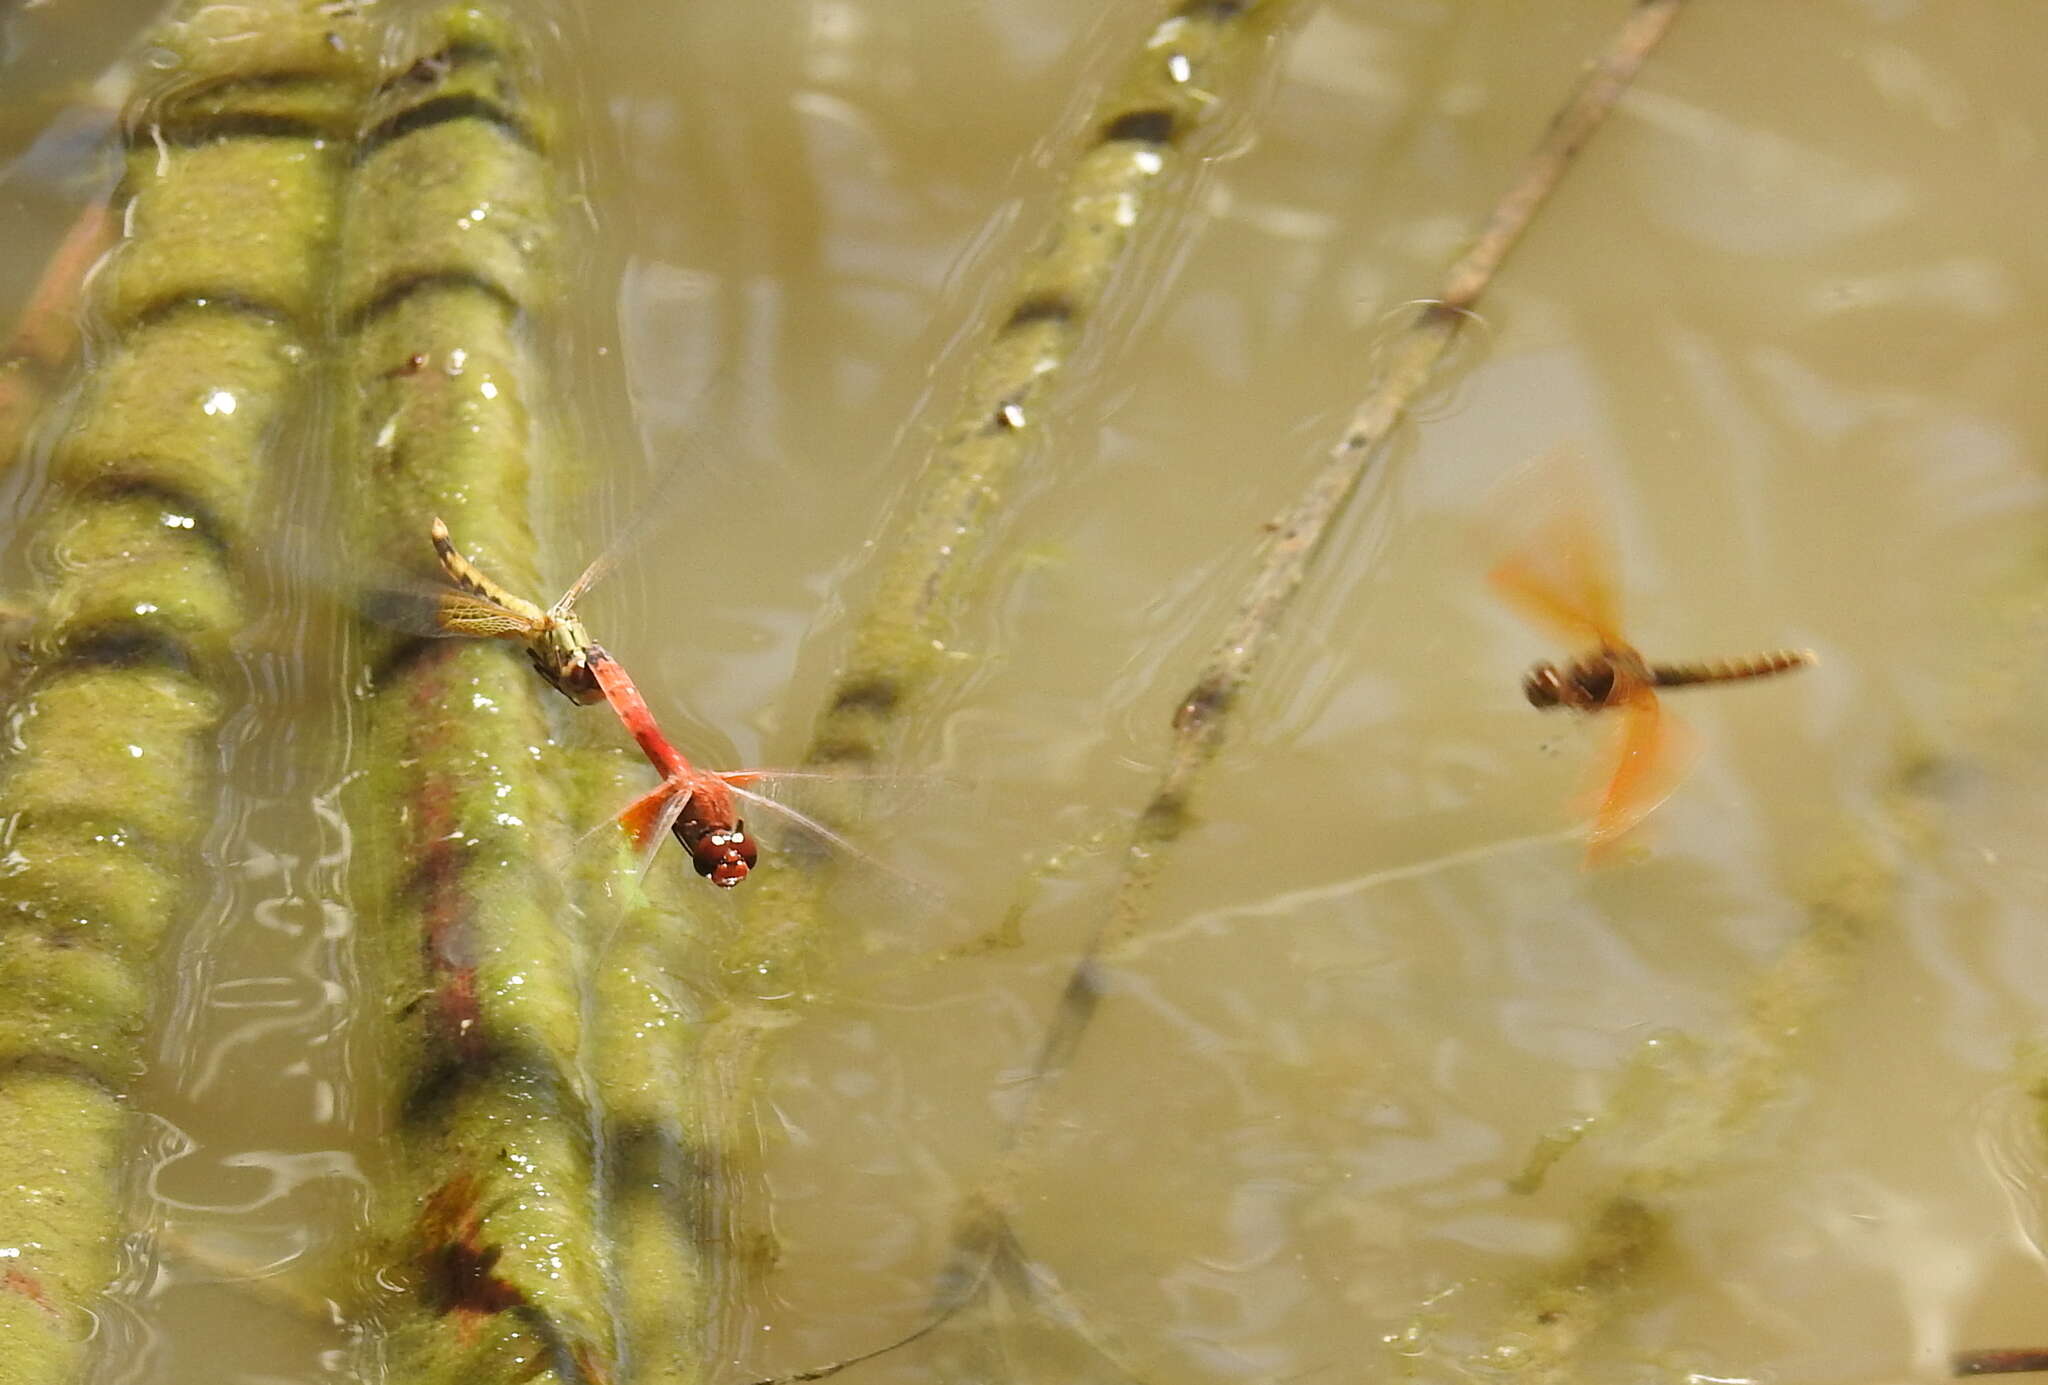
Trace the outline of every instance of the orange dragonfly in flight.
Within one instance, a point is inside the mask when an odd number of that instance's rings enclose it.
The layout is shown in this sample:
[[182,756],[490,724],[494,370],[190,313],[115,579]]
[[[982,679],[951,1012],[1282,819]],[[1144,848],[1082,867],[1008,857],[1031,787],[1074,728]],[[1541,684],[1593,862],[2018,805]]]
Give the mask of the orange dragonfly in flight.
[[1566,663],[1539,662],[1524,676],[1523,691],[1537,708],[1567,707],[1583,713],[1618,712],[1610,749],[1596,776],[1589,796],[1589,862],[1598,862],[1614,842],[1639,823],[1673,791],[1697,755],[1695,737],[1660,702],[1657,690],[1690,685],[1748,680],[1788,672],[1818,662],[1812,650],[1776,650],[1739,658],[1680,663],[1652,663],[1623,636],[1611,529],[1581,458],[1560,448],[1530,464],[1503,485],[1499,503],[1500,526],[1508,531],[1507,555],[1488,572],[1489,584],[1510,606],[1536,626],[1584,649]]

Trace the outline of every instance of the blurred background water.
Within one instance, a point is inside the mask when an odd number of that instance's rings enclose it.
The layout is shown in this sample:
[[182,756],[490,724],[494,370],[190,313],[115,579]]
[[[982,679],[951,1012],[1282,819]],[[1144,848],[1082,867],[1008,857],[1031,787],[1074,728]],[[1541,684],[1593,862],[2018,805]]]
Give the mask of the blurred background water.
[[[1703,1164],[1655,1190],[1671,1226],[1572,1378],[1864,1382],[1939,1378],[1953,1348],[2048,1342],[2040,1112],[2014,1065],[2043,1030],[2042,795],[2044,138],[2038,71],[2048,14],[1899,0],[1725,1],[1690,8],[1491,291],[1470,346],[1346,520],[1239,721],[1139,956],[1116,979],[1017,1201],[1040,1289],[847,1378],[950,1379],[963,1335],[991,1332],[1010,1374],[1219,1380],[1495,1377],[1515,1364],[1511,1313],[1673,1130],[1720,1110],[1728,1071],[1761,1075]],[[654,493],[672,512],[584,607],[690,753],[724,767],[800,755],[897,494],[925,459],[977,333],[1034,237],[1092,100],[1159,18],[1152,4],[761,2],[531,11],[574,114],[590,251],[573,269],[588,368],[560,402],[602,478],[547,519],[561,581]],[[1001,522],[945,715],[916,728],[904,764],[965,788],[969,806],[909,807],[865,835],[992,924],[1049,851],[1116,836],[1152,789],[1174,707],[1234,604],[1263,534],[1342,426],[1403,303],[1427,295],[1625,5],[1328,0],[1298,22],[1253,108],[1232,118],[1060,391],[1048,436]],[[313,1382],[359,1370],[331,1253],[361,1223],[373,1127],[344,1036],[389,1002],[355,985],[335,788],[348,767],[343,690],[304,676],[306,624],[251,645],[249,706],[230,727],[208,907],[164,959],[161,1030],[140,1103],[136,1252],[107,1326],[107,1379]],[[958,1199],[977,1178],[1117,861],[1085,846],[1033,898],[1017,948],[934,966],[886,967],[821,988],[754,1100],[761,1141],[745,1214],[775,1245],[725,1305],[710,1354],[736,1382],[867,1352],[920,1325]],[[1790,680],[1674,695],[1706,754],[1627,861],[1587,875],[1564,808],[1599,736],[1525,706],[1518,674],[1554,650],[1488,597],[1481,512],[1501,476],[1561,440],[1585,451],[1620,517],[1631,633],[1654,656],[1813,646],[1823,664]],[[49,0],[0,10],[0,315],[16,309],[95,176],[82,88],[146,32],[153,6]],[[1897,873],[1861,932],[1763,1004],[1758,987],[1875,861]],[[1532,1193],[1510,1186],[1546,1135],[1602,1117]]]

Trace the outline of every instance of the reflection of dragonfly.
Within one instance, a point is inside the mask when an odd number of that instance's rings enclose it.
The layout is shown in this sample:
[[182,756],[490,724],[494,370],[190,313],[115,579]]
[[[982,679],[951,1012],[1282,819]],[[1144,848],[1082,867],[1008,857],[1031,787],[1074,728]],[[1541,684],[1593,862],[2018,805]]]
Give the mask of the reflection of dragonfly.
[[592,564],[559,600],[545,610],[501,587],[456,550],[444,522],[434,519],[431,536],[442,566],[458,590],[440,594],[434,620],[445,634],[520,641],[540,676],[575,703],[587,705],[606,700],[662,778],[663,783],[618,815],[637,847],[646,850],[671,831],[690,853],[696,871],[723,888],[737,885],[757,863],[758,849],[737,812],[737,801],[753,803],[788,819],[806,832],[850,851],[855,849],[830,830],[796,810],[750,791],[746,786],[770,778],[797,777],[758,771],[713,772],[696,767],[663,735],[635,684],[620,664],[590,637],[574,610],[575,603],[608,566],[609,553]]
[[1590,649],[1563,664],[1537,663],[1524,678],[1524,693],[1537,708],[1565,707],[1588,713],[1619,709],[1620,715],[1611,750],[1592,795],[1589,856],[1594,857],[1653,810],[1676,787],[1697,752],[1693,735],[1660,705],[1657,689],[1759,678],[1816,663],[1811,650],[1778,650],[1736,659],[1670,664],[1648,662],[1623,636],[1609,528],[1579,458],[1561,449],[1540,458],[1507,484],[1500,511],[1511,534],[1509,554],[1488,573],[1492,586],[1511,606],[1539,627]]

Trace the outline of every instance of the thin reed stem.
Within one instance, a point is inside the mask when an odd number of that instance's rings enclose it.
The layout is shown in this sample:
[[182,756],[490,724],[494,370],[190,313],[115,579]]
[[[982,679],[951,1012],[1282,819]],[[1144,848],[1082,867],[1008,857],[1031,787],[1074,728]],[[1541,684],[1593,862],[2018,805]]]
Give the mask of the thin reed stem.
[[1106,964],[1139,933],[1148,914],[1150,893],[1191,821],[1191,802],[1262,660],[1280,634],[1285,617],[1338,517],[1382,454],[1382,447],[1413,401],[1425,390],[1495,273],[1683,7],[1684,0],[1641,0],[1602,53],[1593,61],[1466,252],[1448,270],[1434,299],[1424,303],[1388,350],[1378,379],[1296,502],[1273,522],[1266,552],[1224,633],[1172,717],[1173,739],[1160,783],[1140,813],[1126,846],[1118,886],[1068,981],[1034,1069],[1033,1094],[1012,1138],[1019,1141],[1051,1084],[1069,1065],[1103,992]]
[[[1050,220],[1004,298],[968,372],[968,382],[882,551],[888,555],[804,759],[812,765],[855,764],[882,759],[914,716],[928,715],[953,641],[957,613],[974,584],[1008,485],[1037,452],[1050,393],[1082,345],[1101,334],[1102,307],[1143,249],[1157,250],[1172,209],[1187,202],[1204,130],[1247,106],[1263,71],[1280,53],[1275,31],[1301,7],[1300,0],[1174,0],[1097,104],[1063,180]],[[834,935],[814,871],[781,870],[747,883],[746,920],[722,965],[770,993],[799,997],[811,988],[804,977]],[[735,996],[710,1027],[698,1058],[698,1090],[724,1105],[711,1124],[716,1151],[742,1148],[749,1130],[745,1101],[772,1033],[791,1021],[791,1002]]]
[[1162,779],[1131,830],[1117,887],[1065,985],[1035,1061],[1024,1098],[1004,1135],[1002,1152],[963,1215],[943,1282],[958,1281],[987,1255],[990,1217],[1003,1219],[1013,1186],[1025,1168],[1054,1087],[1070,1066],[1108,990],[1110,967],[1141,933],[1149,913],[1151,893],[1191,822],[1192,800],[1231,727],[1256,672],[1280,635],[1286,615],[1342,512],[1381,458],[1387,438],[1431,380],[1504,261],[1675,19],[1684,0],[1641,0],[1579,81],[1473,241],[1388,349],[1365,399],[1296,501],[1273,522],[1268,547],[1222,636],[1172,716],[1173,739]]

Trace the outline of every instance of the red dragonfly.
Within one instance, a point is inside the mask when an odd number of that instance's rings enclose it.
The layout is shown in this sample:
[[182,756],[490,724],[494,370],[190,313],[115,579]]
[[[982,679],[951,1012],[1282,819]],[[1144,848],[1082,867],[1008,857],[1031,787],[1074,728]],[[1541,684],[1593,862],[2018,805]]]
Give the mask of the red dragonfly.
[[1812,650],[1777,650],[1739,658],[1681,663],[1652,663],[1623,636],[1611,529],[1580,457],[1560,448],[1541,457],[1504,485],[1499,510],[1510,536],[1507,555],[1488,574],[1489,583],[1505,601],[1536,626],[1586,649],[1564,664],[1538,662],[1523,679],[1524,695],[1537,708],[1567,707],[1583,713],[1619,711],[1611,748],[1590,793],[1589,861],[1598,861],[1612,844],[1669,797],[1697,755],[1696,737],[1661,705],[1657,689],[1753,679],[1791,671],[1818,662]]
[[747,788],[767,778],[823,777],[760,771],[714,772],[697,767],[665,737],[628,672],[591,637],[573,610],[576,602],[609,566],[610,553],[598,558],[557,601],[545,610],[498,585],[456,549],[445,524],[436,517],[430,531],[441,566],[458,590],[441,592],[434,618],[442,633],[512,640],[524,645],[537,673],[572,701],[584,706],[606,701],[662,778],[662,784],[627,807],[617,818],[639,850],[649,851],[670,831],[689,852],[695,871],[724,889],[738,885],[758,863],[758,845],[737,813],[740,800],[782,815],[808,833],[856,855],[859,850],[810,817]]

